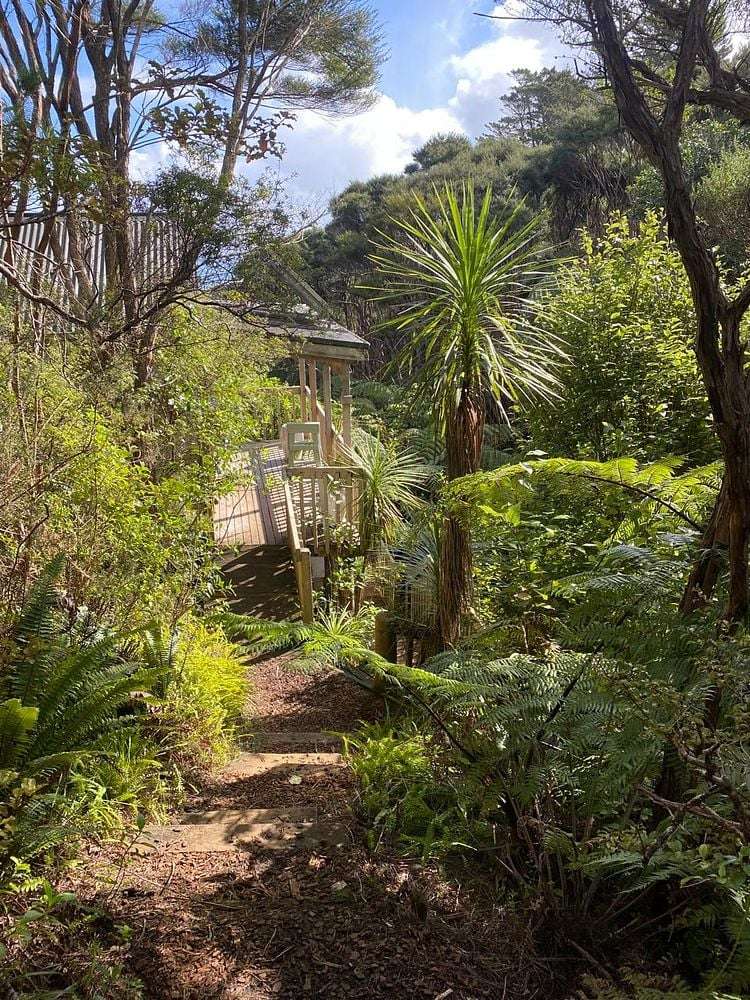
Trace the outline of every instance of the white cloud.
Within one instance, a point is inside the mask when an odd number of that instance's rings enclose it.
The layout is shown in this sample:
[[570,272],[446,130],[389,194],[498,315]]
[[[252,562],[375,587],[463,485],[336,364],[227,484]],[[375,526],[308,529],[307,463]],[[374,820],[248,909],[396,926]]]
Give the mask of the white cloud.
[[[532,36],[527,22],[486,20],[486,39],[471,48],[456,51],[441,64],[426,65],[425,72],[436,70],[449,82],[448,95],[439,106],[417,109],[400,104],[390,96],[381,93],[370,109],[348,117],[328,117],[312,112],[300,113],[292,131],[285,135],[286,153],[278,170],[282,176],[292,176],[292,194],[315,200],[322,204],[352,181],[386,173],[400,173],[410,160],[414,151],[436,133],[448,131],[479,135],[488,122],[499,117],[499,97],[512,86],[511,71],[520,68],[538,70],[551,63],[560,48],[550,31],[536,24]],[[440,31],[458,50],[461,32],[467,25],[465,7],[460,16],[446,17],[439,25]],[[495,5],[492,13],[512,16],[520,11],[523,0],[506,0]]]
[[450,64],[456,76],[456,90],[448,105],[471,134],[479,132],[488,121],[497,116],[499,96],[509,88],[511,82],[510,73],[519,67],[537,71],[545,65],[545,50],[540,40],[528,37],[502,34],[462,54],[451,56]]
[[171,157],[177,155],[177,149],[161,140],[138,149],[133,150],[130,156],[132,177],[136,180],[145,182],[153,179],[159,170],[163,169]]
[[327,198],[339,191],[351,181],[386,173],[400,173],[412,157],[412,153],[434,134],[449,131],[464,131],[458,116],[448,106],[416,110],[400,105],[389,96],[380,93],[372,107],[355,115],[340,117],[332,117],[313,112],[304,112],[299,115],[292,131],[283,136],[287,148],[281,167],[283,174],[296,174],[293,185],[301,195]]
[[521,67],[537,70],[542,67],[544,53],[539,39],[502,35],[459,55],[451,56],[450,63],[461,84],[485,84],[507,75],[511,70]]

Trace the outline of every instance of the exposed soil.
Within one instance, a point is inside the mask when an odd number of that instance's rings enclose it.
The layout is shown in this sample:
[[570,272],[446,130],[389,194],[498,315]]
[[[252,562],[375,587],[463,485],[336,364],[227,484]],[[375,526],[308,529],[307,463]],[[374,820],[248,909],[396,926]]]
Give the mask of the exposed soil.
[[293,669],[294,653],[255,664],[251,671],[253,687],[249,711],[252,729],[260,733],[279,733],[285,731],[314,731],[347,732],[355,728],[360,721],[376,721],[381,715],[382,707],[379,699],[351,683],[340,672],[305,674]]

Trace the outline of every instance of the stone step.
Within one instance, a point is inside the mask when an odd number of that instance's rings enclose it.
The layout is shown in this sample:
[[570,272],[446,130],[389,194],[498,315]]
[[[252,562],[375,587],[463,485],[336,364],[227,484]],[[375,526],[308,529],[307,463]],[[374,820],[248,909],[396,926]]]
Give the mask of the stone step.
[[315,810],[288,809],[211,810],[186,816],[182,822],[165,826],[148,826],[131,852],[140,856],[156,852],[176,854],[250,851],[277,851],[302,847],[310,849],[318,848],[335,849],[347,844],[348,832],[344,823],[319,817]]

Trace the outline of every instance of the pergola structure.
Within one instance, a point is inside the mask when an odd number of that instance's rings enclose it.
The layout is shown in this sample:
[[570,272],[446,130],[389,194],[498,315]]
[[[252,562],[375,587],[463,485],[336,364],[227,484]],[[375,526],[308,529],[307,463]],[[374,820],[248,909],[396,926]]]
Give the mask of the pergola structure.
[[[251,483],[218,500],[214,512],[215,537],[221,546],[260,552],[276,551],[284,541],[292,557],[303,621],[312,622],[315,583],[326,575],[328,561],[337,546],[338,529],[344,528],[355,539],[360,533],[360,507],[361,469],[351,464],[352,422],[351,366],[366,359],[368,343],[330,318],[329,306],[297,275],[277,261],[272,267],[285,289],[276,306],[252,309],[253,323],[271,336],[284,339],[292,345],[290,352],[298,360],[299,386],[288,389],[299,397],[299,416],[281,426],[278,440],[248,443],[236,459],[236,466],[251,473]],[[334,400],[334,374],[339,378],[339,400]],[[252,573],[251,561],[244,566]],[[340,402],[340,423],[336,418]]]
[[[291,309],[281,313],[271,310],[265,311],[265,324],[270,334],[286,337],[299,345],[299,371],[300,421],[320,424],[320,434],[323,456],[330,462],[335,458],[337,440],[348,448],[351,444],[352,416],[351,371],[354,364],[366,360],[368,345],[366,341],[330,318],[330,309],[327,303],[298,275],[277,262],[272,266],[286,288],[292,292],[297,304]],[[340,376],[341,427],[335,428],[333,414],[332,374]],[[256,318],[262,318],[265,310],[255,310]]]
[[321,441],[325,455],[331,458],[335,450],[335,436],[337,431],[334,426],[332,400],[332,374],[336,373],[340,378],[341,429],[340,434],[345,446],[350,447],[352,438],[352,415],[351,370],[353,364],[366,358],[367,345],[362,339],[342,327],[332,323],[325,328],[318,327],[313,334],[305,339],[299,359],[300,413],[302,421],[321,422]]

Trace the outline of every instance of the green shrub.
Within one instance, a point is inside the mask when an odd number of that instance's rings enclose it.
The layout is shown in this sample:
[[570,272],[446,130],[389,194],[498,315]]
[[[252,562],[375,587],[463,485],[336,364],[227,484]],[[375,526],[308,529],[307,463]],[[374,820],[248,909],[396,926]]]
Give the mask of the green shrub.
[[129,727],[106,736],[99,742],[96,755],[79,763],[71,773],[68,794],[74,801],[79,800],[83,809],[87,827],[106,834],[119,832],[126,822],[134,820],[139,813],[148,818],[164,819],[167,804],[176,797],[180,787],[180,775],[165,758],[164,749],[139,728]]
[[472,796],[471,782],[459,787],[454,780],[458,774],[449,757],[441,754],[438,747],[416,726],[402,720],[398,728],[388,724],[362,726],[356,734],[344,736],[344,753],[358,780],[358,807],[371,827],[369,838],[371,846],[377,846],[383,837],[395,839],[408,853],[415,853],[424,859],[434,856],[440,857],[478,837],[464,805]]
[[158,713],[158,731],[162,745],[179,767],[204,769],[219,765],[229,759],[236,746],[237,729],[249,692],[247,670],[238,647],[228,640],[221,629],[189,620],[178,631],[170,653],[171,659],[168,675]]
[[163,325],[164,349],[159,351],[151,382],[137,391],[132,388],[132,365],[115,355],[104,378],[91,374],[88,354],[70,342],[63,351],[53,340],[42,355],[15,347],[14,319],[0,305],[0,363],[13,377],[0,384],[0,502],[4,514],[0,526],[0,627],[7,610],[18,606],[31,582],[57,553],[65,554],[64,585],[68,605],[96,613],[98,621],[119,628],[157,620],[174,621],[203,603],[219,584],[210,512],[213,496],[232,485],[226,460],[245,441],[277,429],[276,423],[290,413],[293,398],[266,374],[284,348],[281,342],[244,331],[241,337],[211,310],[198,309],[192,317],[178,309]]
[[571,362],[558,373],[560,384],[558,401],[534,403],[527,410],[533,445],[555,455],[603,459],[627,455],[646,461],[679,454],[697,465],[718,455],[705,393],[692,350],[695,322],[689,284],[679,256],[666,240],[658,217],[649,213],[634,235],[627,218],[614,218],[600,241],[584,236],[583,255],[564,266],[557,276],[557,289],[543,306],[544,323],[564,342]]
[[718,249],[724,263],[737,275],[747,270],[750,247],[750,148],[738,145],[725,151],[721,158],[715,163],[696,189],[696,201],[699,214],[707,226],[709,239]]

